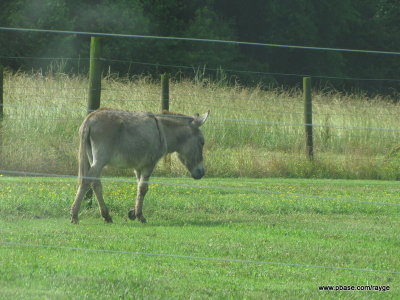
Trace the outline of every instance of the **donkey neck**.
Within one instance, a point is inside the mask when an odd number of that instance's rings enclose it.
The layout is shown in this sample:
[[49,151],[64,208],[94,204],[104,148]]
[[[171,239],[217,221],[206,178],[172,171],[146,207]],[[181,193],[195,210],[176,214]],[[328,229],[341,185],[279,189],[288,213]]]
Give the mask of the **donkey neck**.
[[178,151],[181,145],[192,135],[193,129],[188,121],[189,120],[180,120],[178,121],[163,117],[157,117],[160,125],[161,125],[165,136],[166,146],[167,153],[170,153]]

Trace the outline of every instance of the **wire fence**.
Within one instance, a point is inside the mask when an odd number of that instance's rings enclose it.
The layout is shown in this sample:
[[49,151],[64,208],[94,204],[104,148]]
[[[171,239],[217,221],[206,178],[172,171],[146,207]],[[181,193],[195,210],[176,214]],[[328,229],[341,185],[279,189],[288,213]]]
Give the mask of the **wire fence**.
[[[22,120],[80,121],[87,112],[85,102],[86,96],[46,95],[45,92],[73,91],[84,92],[88,89],[84,87],[47,87],[23,85],[6,82],[4,89],[7,97],[22,98],[38,98],[54,100],[59,99],[78,102],[79,107],[43,105],[37,105],[29,103],[5,103],[1,105],[7,109],[25,109],[30,111],[29,113],[10,111],[6,111],[4,120]],[[1,241],[0,244],[6,247],[17,247],[49,249],[127,255],[222,262],[281,266],[286,267],[313,268],[345,271],[400,274],[398,271],[331,266],[239,259],[159,253],[136,252],[101,249],[81,248],[51,245],[46,245]],[[327,51],[398,56],[400,52],[378,51],[285,45],[202,39],[114,34],[46,30],[0,27],[0,31],[11,31],[82,35],[118,38],[126,38],[168,40],[178,40],[205,43],[219,43],[263,47],[298,49],[313,51]],[[299,193],[277,192],[265,189],[244,188],[235,186],[182,184],[160,181],[152,181],[148,184],[153,184],[183,188],[220,190],[235,193],[255,193],[265,195],[279,195],[296,199],[314,199],[318,201],[333,201],[339,203],[351,203],[355,204],[377,206],[400,207],[400,203],[396,202],[368,201],[358,199],[323,196]],[[250,126],[262,126],[295,127],[299,129],[307,124],[300,121],[273,121],[266,119],[259,119],[238,117],[232,118],[221,116],[212,116],[209,121],[227,124],[236,124]],[[366,81],[383,81],[400,82],[400,79],[392,78],[364,78],[336,77],[320,75],[312,75],[265,72],[226,69],[221,71],[240,74],[244,73],[256,75],[265,75],[299,77],[310,76],[315,78]],[[400,129],[381,126],[358,126],[316,123],[312,126],[317,129],[324,129],[371,132],[398,134]],[[243,111],[250,113],[263,112],[257,105],[267,100],[260,98],[248,100],[255,104],[255,108],[218,105],[218,99],[208,102],[194,103],[198,106],[211,108],[218,111],[238,112]],[[77,179],[79,177],[64,174],[46,173],[0,169],[0,174],[12,176],[23,176],[48,177],[56,179],[63,178]],[[178,69],[197,70],[192,66],[165,64],[158,64],[129,60],[119,60],[111,59],[105,61],[113,63],[140,64],[153,67],[165,67]],[[88,60],[88,58],[23,57],[3,56],[2,59],[55,60]],[[284,117],[292,115],[301,117],[304,113],[300,105],[297,111],[268,110],[268,114],[280,115]],[[150,92],[147,99],[119,99],[114,101],[129,103],[160,103]],[[321,112],[317,110],[313,114],[324,116],[349,117],[360,116],[356,113],[346,112],[341,113]],[[106,178],[102,179],[111,182],[125,182],[132,183],[136,180],[124,178]],[[28,153],[33,150],[38,151],[37,143],[25,143],[23,148]],[[398,113],[384,112],[376,112],[375,117],[396,117]],[[369,158],[358,157],[351,159],[362,160],[382,160],[387,158],[367,157]],[[103,86],[102,91],[114,92],[122,90]],[[203,68],[204,70],[216,72],[222,70],[218,68]],[[319,105],[335,106],[335,103],[320,103]],[[287,136],[295,136],[299,133],[285,132]],[[340,137],[340,134],[329,133],[329,137]],[[10,146],[2,144],[0,147],[0,151]],[[74,146],[74,142],[67,142],[65,146]],[[32,114],[33,110],[39,111],[43,114]],[[12,180],[2,176],[1,181]],[[293,101],[290,99],[284,100],[280,97],[279,101]],[[54,112],[60,113],[57,115],[47,115]],[[127,88],[125,92],[133,92]],[[173,104],[177,99],[172,99]]]
[[[22,109],[26,109],[26,114],[15,110],[6,114],[5,119],[10,121],[23,120],[79,121],[83,118],[87,111],[85,105],[86,95],[76,97],[61,92],[77,90],[86,92],[87,88],[71,87],[64,85],[61,88],[44,86],[43,87],[20,85],[7,82],[5,88],[5,92],[8,98],[23,99],[20,97],[25,97],[29,99],[38,98],[52,100],[64,100],[63,105],[56,106],[27,104],[26,102],[18,103],[6,103],[1,105],[5,108]],[[296,131],[286,131],[285,136],[298,136],[302,134],[301,130],[306,124],[300,120],[304,113],[299,110],[302,109],[300,101],[294,111],[288,110],[284,111],[276,109],[265,110],[268,115],[297,116],[299,121],[276,121],[261,119],[245,119],[238,117],[234,118],[222,117],[210,117],[210,121],[215,123],[230,124],[237,124],[243,126],[261,127],[275,129],[275,127],[290,128],[296,128]],[[391,133],[395,136],[400,130],[399,128],[364,126],[357,126],[314,123],[313,126],[315,129],[328,130],[333,130],[329,134],[329,138],[343,138],[343,133],[335,133],[334,130],[347,130],[346,137],[351,138],[357,137],[362,138],[367,136],[359,133],[365,132],[365,134],[370,135],[371,131]],[[195,103],[196,106],[205,108],[220,112],[224,111],[228,112],[265,112],[257,103],[264,103],[271,100],[267,99],[254,98],[248,99],[249,103],[254,103],[257,108],[247,107],[237,107],[234,105],[216,104],[222,102],[218,98],[213,101],[209,99],[200,103]],[[334,110],[329,112],[320,112],[318,108],[321,106],[331,106],[339,103],[321,103],[317,101],[317,105],[314,111],[314,116],[343,117],[359,117],[360,113],[355,113],[347,112],[339,113]],[[148,98],[142,97],[147,94],[140,92],[142,99],[133,98],[129,99],[118,98],[112,103],[159,103],[159,100],[154,99],[154,93],[147,93]],[[384,117],[397,117],[397,113],[385,112],[375,112],[374,110],[373,114],[375,118]],[[367,158],[363,157],[353,158],[356,160],[383,160],[388,159],[384,156]],[[102,88],[102,90],[112,92],[120,89],[110,87]],[[170,103],[180,105],[183,101],[173,98]],[[53,96],[44,94],[50,90],[60,92]],[[76,102],[77,107],[71,107],[64,102]],[[315,138],[325,138],[320,135],[325,133],[316,131]],[[277,102],[285,101],[293,103],[293,99],[285,99],[280,98]],[[28,91],[33,90],[42,90],[42,93],[31,93]],[[197,102],[200,97],[198,96],[193,100],[188,101],[188,103]],[[8,146],[0,145],[3,149]],[[259,157],[266,157],[262,153]],[[126,89],[127,92],[133,92],[129,89]],[[347,104],[345,108],[350,108]],[[72,112],[75,116],[70,116]],[[266,131],[265,134],[271,133]],[[355,131],[359,131],[358,135]],[[252,136],[251,132],[248,136]]]
[[[46,30],[38,29],[16,28],[10,28],[0,27],[0,31],[27,32],[62,34],[71,34],[89,36],[96,36],[120,38],[150,39],[173,40],[179,40],[195,42],[218,43],[243,45],[261,47],[272,47],[321,51],[345,52],[358,53],[364,53],[382,55],[399,55],[399,52],[382,51],[349,49],[344,49],[321,47],[314,47],[291,45],[283,45],[263,43],[258,43],[231,41],[170,37],[150,36],[104,33],[74,32],[70,31]],[[392,78],[356,78],[323,76],[308,74],[292,74],[261,72],[256,72],[249,70],[223,70],[231,72],[256,73],[266,75],[295,76],[301,77],[306,76],[311,76],[315,78],[327,78],[349,80],[391,81],[400,81],[400,79]],[[106,61],[134,64],[141,64],[156,67],[162,66],[176,68],[196,69],[192,66],[176,65],[134,61],[130,59],[110,59]],[[273,122],[261,120],[225,119],[221,121],[253,123],[261,124],[259,123],[283,126],[303,126],[306,125],[302,123],[284,122]],[[5,59],[26,59],[30,60],[34,59],[47,60],[88,60],[88,58],[82,57],[51,57],[1,56]],[[399,129],[390,128],[354,126],[340,126],[320,124],[315,124],[314,127],[323,127],[341,129],[359,129],[384,131],[389,130],[397,131]],[[218,106],[214,104],[204,104],[197,104],[200,106],[210,106],[216,109],[242,110],[251,111],[257,111],[256,109],[246,108],[241,108]],[[285,114],[303,114],[300,112],[292,112],[270,111],[268,113]],[[321,113],[315,110],[315,115],[345,115],[343,114]],[[204,67],[203,70],[214,71],[218,71],[222,69],[218,68],[208,68]],[[129,100],[119,99],[119,101],[124,101],[128,102],[135,101],[153,101],[151,100]],[[33,88],[37,89],[37,87],[30,87],[13,87],[22,89]],[[26,95],[27,97],[38,96],[47,97],[42,95],[32,95]],[[71,99],[81,99],[78,97],[67,97]],[[378,113],[377,115],[392,115],[387,113],[382,114]],[[80,89],[78,88],[64,88],[62,89]],[[103,89],[104,90],[113,90],[111,89]],[[265,101],[261,99],[257,101]],[[86,88],[80,88],[83,90]]]

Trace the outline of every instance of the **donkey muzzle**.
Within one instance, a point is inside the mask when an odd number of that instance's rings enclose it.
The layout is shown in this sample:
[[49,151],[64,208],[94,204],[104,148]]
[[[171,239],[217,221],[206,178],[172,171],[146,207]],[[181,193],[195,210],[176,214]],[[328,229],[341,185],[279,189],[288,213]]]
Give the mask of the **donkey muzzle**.
[[205,175],[205,171],[203,163],[198,164],[191,172],[192,179],[193,178],[197,180],[200,179]]

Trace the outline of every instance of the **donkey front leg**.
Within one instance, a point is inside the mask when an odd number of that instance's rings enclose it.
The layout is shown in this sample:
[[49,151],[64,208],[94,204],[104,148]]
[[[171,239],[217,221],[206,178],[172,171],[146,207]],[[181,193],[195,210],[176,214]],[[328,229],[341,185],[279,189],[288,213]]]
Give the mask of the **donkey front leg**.
[[144,198],[148,190],[148,181],[150,177],[150,175],[142,175],[144,174],[137,171],[135,171],[138,181],[137,190],[137,194],[135,208],[130,210],[128,214],[128,217],[132,220],[136,219],[136,218],[141,222],[146,224],[146,220],[143,215],[142,210],[143,206]]

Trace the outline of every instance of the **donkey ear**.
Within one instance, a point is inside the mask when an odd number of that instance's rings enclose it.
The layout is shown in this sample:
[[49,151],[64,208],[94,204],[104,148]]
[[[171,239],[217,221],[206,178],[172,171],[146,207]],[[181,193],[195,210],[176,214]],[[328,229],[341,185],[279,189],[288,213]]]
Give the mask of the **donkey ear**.
[[197,126],[198,127],[202,126],[205,122],[207,119],[209,115],[210,111],[207,111],[205,114],[201,115],[196,114],[194,117],[193,124]]

